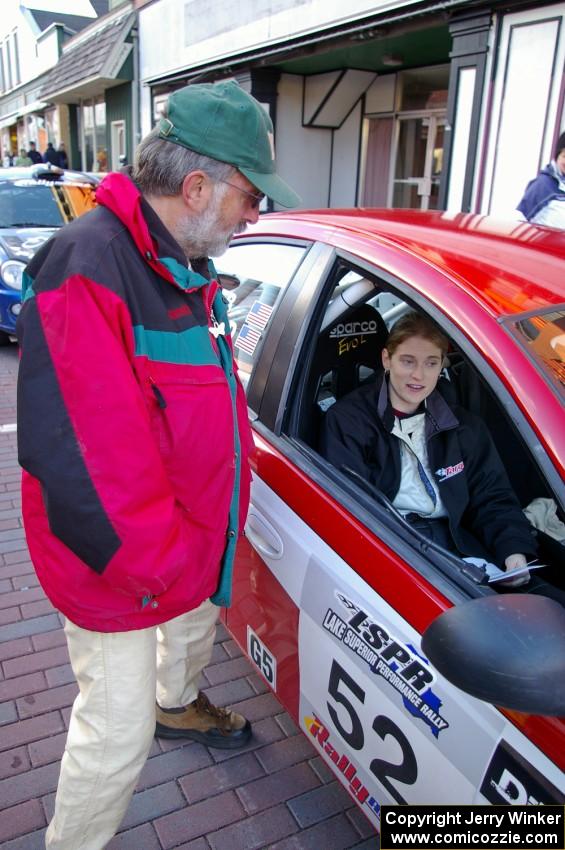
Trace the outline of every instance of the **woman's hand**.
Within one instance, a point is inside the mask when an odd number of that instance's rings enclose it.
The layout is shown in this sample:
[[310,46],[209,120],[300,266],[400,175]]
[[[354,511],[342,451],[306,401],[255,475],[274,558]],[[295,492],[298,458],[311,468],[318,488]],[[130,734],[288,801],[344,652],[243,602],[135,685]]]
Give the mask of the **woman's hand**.
[[[505,569],[507,573],[511,574],[512,571],[518,568],[526,566],[527,560],[523,554],[519,553],[515,553],[508,556],[505,560]],[[527,584],[530,579],[530,574],[528,572],[514,579],[510,578],[502,580],[505,586],[518,587]]]

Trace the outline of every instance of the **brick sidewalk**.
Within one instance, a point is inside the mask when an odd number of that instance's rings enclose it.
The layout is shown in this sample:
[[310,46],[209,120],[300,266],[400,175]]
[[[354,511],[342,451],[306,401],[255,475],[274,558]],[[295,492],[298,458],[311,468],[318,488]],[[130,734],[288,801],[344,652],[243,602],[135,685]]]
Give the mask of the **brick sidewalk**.
[[[234,706],[254,723],[254,739],[245,749],[233,753],[209,749],[195,743],[155,740],[134,797],[128,809],[120,832],[108,846],[108,850],[284,850],[376,850],[379,843],[368,823],[263,682],[252,669],[222,626],[218,628],[212,663],[206,670],[203,688],[214,703]],[[39,587],[26,548],[20,513],[19,470],[17,465],[16,434],[2,429],[0,438],[0,850],[43,850],[45,827],[51,816],[59,768],[72,703],[76,692],[59,617]],[[15,397],[18,358],[15,346],[0,349],[0,427],[16,422]]]

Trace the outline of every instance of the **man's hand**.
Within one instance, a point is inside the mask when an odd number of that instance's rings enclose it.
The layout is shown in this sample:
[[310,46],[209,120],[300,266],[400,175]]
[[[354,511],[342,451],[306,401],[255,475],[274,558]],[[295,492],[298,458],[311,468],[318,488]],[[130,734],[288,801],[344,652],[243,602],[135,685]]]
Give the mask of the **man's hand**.
[[[506,572],[510,574],[515,569],[526,566],[527,560],[523,554],[519,553],[515,553],[508,556],[505,560],[505,566]],[[514,579],[509,578],[502,580],[505,586],[518,587],[528,583],[530,579],[530,574],[528,572]]]

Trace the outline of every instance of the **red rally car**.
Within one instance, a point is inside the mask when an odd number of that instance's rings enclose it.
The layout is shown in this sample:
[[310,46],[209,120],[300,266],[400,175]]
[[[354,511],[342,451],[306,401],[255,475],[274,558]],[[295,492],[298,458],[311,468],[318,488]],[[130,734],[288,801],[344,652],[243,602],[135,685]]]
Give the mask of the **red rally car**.
[[330,210],[265,216],[215,262],[223,279],[240,373],[244,379],[257,450],[254,457],[251,507],[236,561],[233,606],[223,614],[228,628],[295,720],[376,827],[382,803],[564,803],[565,723],[556,716],[565,713],[565,612],[555,601],[525,593],[496,593],[481,565],[468,563],[419,535],[382,494],[329,464],[319,453],[320,429],[327,409],[351,389],[379,378],[386,334],[396,319],[414,309],[431,317],[451,340],[442,380],[450,397],[485,420],[522,507],[535,505],[553,519],[537,530],[540,563],[547,565],[536,573],[553,587],[565,591],[565,539],[560,539],[565,501],[565,234],[523,223],[504,223],[476,215],[359,209],[351,211]]

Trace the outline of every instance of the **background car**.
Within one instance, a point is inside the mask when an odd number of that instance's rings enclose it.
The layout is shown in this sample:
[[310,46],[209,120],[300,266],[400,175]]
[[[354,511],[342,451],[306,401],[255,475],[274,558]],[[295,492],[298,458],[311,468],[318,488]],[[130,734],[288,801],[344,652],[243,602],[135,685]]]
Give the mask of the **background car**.
[[[238,276],[241,285],[226,292],[240,373],[244,381],[257,449],[253,459],[252,499],[244,537],[240,542],[234,570],[234,604],[223,614],[228,629],[375,827],[382,803],[564,803],[565,723],[552,715],[565,713],[565,613],[555,601],[525,594],[496,594],[484,572],[418,535],[377,491],[331,466],[317,451],[325,411],[346,392],[379,376],[381,351],[392,322],[413,308],[431,317],[450,338],[450,353],[443,379],[456,401],[484,418],[523,507],[538,498],[548,500],[563,521],[565,453],[564,407],[565,241],[562,234],[524,224],[503,224],[474,215],[404,211],[324,211],[264,216],[215,262],[220,273]],[[563,543],[538,531],[542,575],[553,586],[565,590]]]
[[63,170],[46,164],[20,168],[16,167],[0,169],[0,344],[5,344],[15,337],[15,323],[20,310],[22,274],[26,264],[41,245],[54,234],[59,227],[92,208],[95,204],[94,190],[99,181],[91,176],[78,172]]

